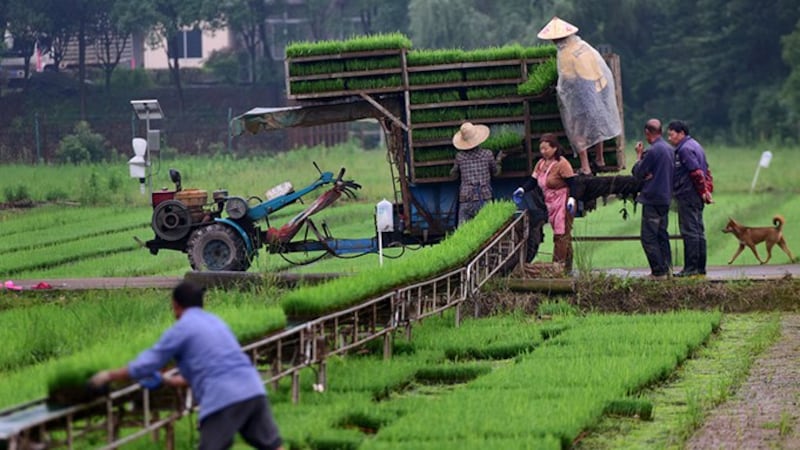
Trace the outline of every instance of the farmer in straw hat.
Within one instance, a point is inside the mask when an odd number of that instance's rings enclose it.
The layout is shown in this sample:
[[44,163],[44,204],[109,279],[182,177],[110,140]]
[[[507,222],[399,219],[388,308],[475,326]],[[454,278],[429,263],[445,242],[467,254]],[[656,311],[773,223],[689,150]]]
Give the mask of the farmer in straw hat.
[[541,39],[552,40],[557,47],[557,59],[558,75],[557,90],[564,127],[571,146],[577,151],[580,159],[580,173],[587,174],[592,173],[587,153],[589,148],[595,148],[595,166],[604,167],[603,152],[603,142],[620,135],[622,131],[620,116],[616,100],[614,81],[611,71],[597,50],[576,35],[578,28],[555,16],[536,36]]
[[459,225],[475,216],[486,201],[492,199],[491,177],[499,174],[501,170],[501,163],[505,155],[501,150],[495,158],[490,150],[484,149],[479,146],[490,136],[490,129],[484,125],[475,125],[469,122],[464,122],[452,140],[454,146],[459,150],[456,155],[455,163],[451,171],[452,176],[460,176],[459,204],[458,221]]

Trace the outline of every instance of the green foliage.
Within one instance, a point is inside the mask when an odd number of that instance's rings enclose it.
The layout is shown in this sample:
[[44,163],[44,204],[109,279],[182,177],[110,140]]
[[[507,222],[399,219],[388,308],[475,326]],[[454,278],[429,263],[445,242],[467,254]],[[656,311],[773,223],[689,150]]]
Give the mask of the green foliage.
[[112,87],[115,91],[122,92],[126,92],[137,91],[151,88],[153,86],[153,82],[147,70],[140,68],[130,70],[126,70],[122,69],[116,70],[112,73],[111,82]]
[[414,142],[434,140],[449,140],[459,131],[459,127],[437,127],[435,128],[425,128],[412,130],[412,135]]
[[107,149],[104,137],[101,135],[92,131],[88,122],[80,121],[75,126],[73,134],[65,136],[61,141],[56,152],[56,157],[60,163],[80,164],[90,162],[99,162],[111,159],[113,152],[111,149]]
[[345,88],[345,81],[342,79],[334,79],[330,80],[297,81],[295,81],[290,83],[292,94],[304,94],[320,92],[343,91]]
[[442,161],[454,161],[457,150],[451,146],[438,146],[436,147],[426,147],[415,149],[414,154],[414,161],[417,162]]
[[203,64],[203,69],[211,73],[216,79],[226,83],[232,84],[240,81],[240,68],[243,64],[244,54],[232,49],[225,49],[223,50],[214,50]]

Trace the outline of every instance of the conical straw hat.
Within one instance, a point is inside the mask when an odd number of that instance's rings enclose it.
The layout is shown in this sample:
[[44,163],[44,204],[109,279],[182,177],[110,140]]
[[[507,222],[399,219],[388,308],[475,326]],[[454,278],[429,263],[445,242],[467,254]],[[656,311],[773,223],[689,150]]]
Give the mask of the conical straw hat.
[[577,27],[555,16],[537,35],[538,38],[548,40],[560,39],[568,36],[577,33],[578,29]]
[[460,150],[468,150],[477,147],[487,139],[490,134],[490,129],[484,125],[475,125],[469,122],[466,122],[461,125],[460,129],[453,137],[452,142],[455,147]]

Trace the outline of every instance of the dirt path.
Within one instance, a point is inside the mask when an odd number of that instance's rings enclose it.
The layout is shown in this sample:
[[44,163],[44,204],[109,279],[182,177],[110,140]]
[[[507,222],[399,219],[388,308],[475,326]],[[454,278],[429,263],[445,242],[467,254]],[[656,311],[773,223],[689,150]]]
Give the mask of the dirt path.
[[754,363],[749,377],[731,399],[714,410],[703,426],[687,443],[686,449],[728,449],[800,449],[800,372],[798,366],[800,343],[800,314],[787,314],[782,317],[782,337]]

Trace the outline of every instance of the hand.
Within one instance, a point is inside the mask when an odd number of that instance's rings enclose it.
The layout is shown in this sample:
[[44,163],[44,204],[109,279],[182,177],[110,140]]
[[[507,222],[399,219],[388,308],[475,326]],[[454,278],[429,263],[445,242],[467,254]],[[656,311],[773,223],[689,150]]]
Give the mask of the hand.
[[95,388],[99,388],[111,382],[112,380],[111,374],[109,370],[104,370],[98,372],[91,377],[89,381],[90,385]]
[[641,159],[644,149],[643,143],[640,141],[638,141],[635,146],[635,150],[639,159]]
[[160,372],[156,371],[151,375],[137,381],[144,389],[153,390],[159,388],[163,383],[163,378]]
[[569,197],[567,203],[566,208],[569,213],[574,217],[576,213],[576,201],[573,197]]
[[710,192],[707,191],[702,194],[702,199],[705,204],[710,204],[714,203],[712,195]]
[[501,161],[507,156],[505,152],[501,151],[499,151],[496,156],[496,161]]
[[512,196],[512,200],[519,206],[522,202],[522,201],[524,194],[524,190],[521,186],[513,192]]

